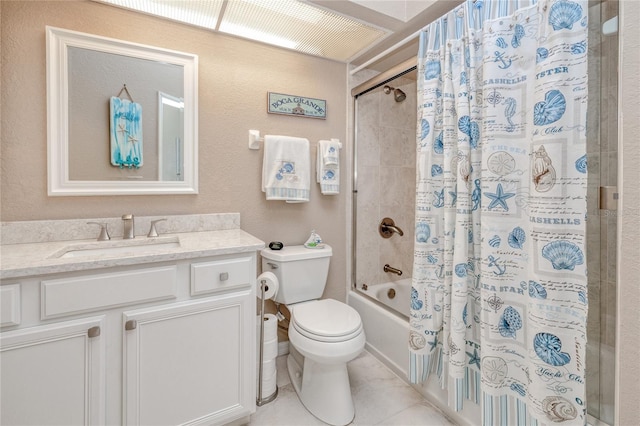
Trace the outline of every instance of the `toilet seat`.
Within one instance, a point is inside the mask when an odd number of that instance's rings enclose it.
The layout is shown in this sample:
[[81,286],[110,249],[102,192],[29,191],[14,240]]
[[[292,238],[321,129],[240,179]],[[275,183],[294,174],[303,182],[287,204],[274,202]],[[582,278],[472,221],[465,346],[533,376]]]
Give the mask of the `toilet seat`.
[[292,314],[291,325],[302,335],[310,339],[322,342],[343,342],[357,337],[363,330],[361,319],[357,311],[352,307],[333,299],[322,299],[297,305],[293,307]]

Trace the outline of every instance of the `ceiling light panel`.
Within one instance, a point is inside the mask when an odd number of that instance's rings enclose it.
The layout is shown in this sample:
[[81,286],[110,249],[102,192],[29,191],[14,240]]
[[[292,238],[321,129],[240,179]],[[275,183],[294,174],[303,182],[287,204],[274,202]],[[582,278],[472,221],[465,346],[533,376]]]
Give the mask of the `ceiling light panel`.
[[384,30],[314,6],[297,0],[228,0],[218,31],[289,48],[312,55],[320,56],[340,61],[346,61],[360,51],[385,37],[388,33]]
[[298,0],[93,0],[95,1],[141,12],[229,34],[299,51],[305,53],[345,62],[364,49],[379,41],[388,35],[389,31]]
[[134,10],[145,13],[185,23],[210,29],[215,29],[217,24],[224,0],[93,0],[99,2]]

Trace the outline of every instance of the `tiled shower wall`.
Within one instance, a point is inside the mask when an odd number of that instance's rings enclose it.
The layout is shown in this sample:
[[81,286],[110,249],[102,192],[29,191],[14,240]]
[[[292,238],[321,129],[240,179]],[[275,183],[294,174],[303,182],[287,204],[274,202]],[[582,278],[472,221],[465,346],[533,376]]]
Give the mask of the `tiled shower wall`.
[[587,347],[587,401],[588,413],[606,423],[614,425],[614,360],[616,308],[616,243],[617,211],[599,210],[599,186],[616,186],[618,167],[618,35],[602,35],[602,23],[618,15],[618,0],[607,0],[589,7],[589,102],[587,136],[587,147],[589,182],[588,186],[587,251],[589,305]]
[[[403,102],[395,102],[393,93],[385,94],[381,86],[357,98],[356,124],[357,137],[356,156],[357,185],[356,208],[356,283],[359,289],[362,284],[373,284],[411,277],[413,257],[415,194],[416,134],[416,80],[405,76],[389,82],[390,86],[401,89],[407,96]],[[390,239],[383,239],[378,232],[379,221],[390,216],[405,235],[394,234]],[[384,264],[403,270],[403,276],[383,272]]]

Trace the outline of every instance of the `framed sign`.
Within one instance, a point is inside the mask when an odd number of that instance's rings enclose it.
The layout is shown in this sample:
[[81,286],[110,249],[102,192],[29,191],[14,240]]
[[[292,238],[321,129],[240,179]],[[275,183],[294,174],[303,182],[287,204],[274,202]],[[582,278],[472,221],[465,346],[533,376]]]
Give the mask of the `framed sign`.
[[268,113],[322,119],[326,119],[326,101],[324,100],[294,95],[280,94],[281,93],[268,92]]

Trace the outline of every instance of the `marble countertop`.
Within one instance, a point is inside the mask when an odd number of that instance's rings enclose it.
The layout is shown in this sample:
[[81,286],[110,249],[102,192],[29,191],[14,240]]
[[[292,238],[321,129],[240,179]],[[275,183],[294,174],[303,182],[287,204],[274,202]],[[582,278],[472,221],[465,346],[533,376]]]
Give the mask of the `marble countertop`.
[[[59,241],[38,243],[3,245],[1,250],[0,279],[16,278],[48,274],[90,270],[109,267],[126,266],[151,263],[257,251],[265,247],[264,242],[239,229],[213,231],[180,233],[165,235],[155,239],[142,236],[131,240],[113,239],[109,241],[98,242],[94,239],[88,240]],[[57,257],[68,252],[85,248],[114,247],[118,245],[128,247],[137,246],[137,252],[128,252],[124,247],[121,251],[70,257]],[[160,246],[145,245],[153,240],[160,244],[176,242],[176,238],[180,247],[161,248]]]
[[[191,259],[220,255],[253,252],[266,247],[264,242],[239,228],[239,214],[211,214],[202,215],[167,216],[160,237],[152,238],[139,234],[133,239],[123,240],[116,229],[110,241],[96,241],[95,237],[87,238],[96,234],[95,226],[86,224],[87,220],[23,222],[2,223],[2,243],[0,247],[0,280],[49,274],[91,270],[95,269]],[[154,217],[136,217],[136,224],[147,225]],[[99,219],[100,223],[112,220],[115,229],[119,219]],[[73,236],[66,240],[61,240],[60,235]],[[24,243],[18,242],[21,235]],[[141,226],[145,231],[148,226]]]

